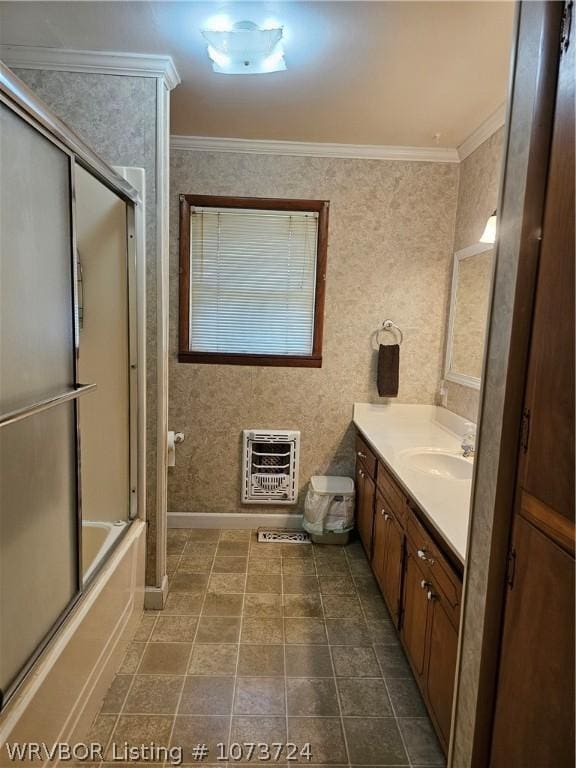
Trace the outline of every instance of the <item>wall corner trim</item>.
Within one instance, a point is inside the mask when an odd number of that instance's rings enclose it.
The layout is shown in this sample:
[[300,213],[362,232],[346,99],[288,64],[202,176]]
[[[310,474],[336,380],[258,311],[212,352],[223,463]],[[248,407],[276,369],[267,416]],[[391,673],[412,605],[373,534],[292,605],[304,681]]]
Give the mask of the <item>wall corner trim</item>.
[[143,77],[153,77],[162,79],[167,89],[172,91],[181,81],[171,56],[121,52],[63,49],[48,47],[1,44],[0,49],[0,59],[10,68],[34,69]]
[[387,145],[363,145],[311,142],[267,140],[177,135],[171,135],[170,150],[248,153],[306,157],[304,156],[350,159],[415,161],[421,162],[459,163],[458,151],[454,148],[397,146]]
[[144,610],[162,610],[165,605],[168,593],[168,577],[165,573],[160,587],[154,587],[146,586],[144,593]]
[[481,124],[477,127],[463,143],[458,147],[457,151],[460,162],[474,152],[477,148],[494,134],[494,133],[505,125],[507,104],[504,102]]

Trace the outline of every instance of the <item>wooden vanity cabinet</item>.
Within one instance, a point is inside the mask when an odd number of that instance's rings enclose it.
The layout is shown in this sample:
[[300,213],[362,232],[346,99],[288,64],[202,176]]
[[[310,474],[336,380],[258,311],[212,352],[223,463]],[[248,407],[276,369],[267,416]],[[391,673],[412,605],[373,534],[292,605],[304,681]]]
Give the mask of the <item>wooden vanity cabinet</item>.
[[356,491],[356,527],[363,546],[369,560],[371,559],[374,515],[375,489],[374,477],[376,472],[376,458],[363,439],[357,434],[356,441],[356,469],[355,473]]
[[426,566],[422,567],[422,561],[412,542],[408,541],[405,568],[401,638],[415,676],[423,694],[443,748],[447,749],[449,737],[458,641],[458,625],[451,605]]
[[428,529],[424,516],[399,484],[383,461],[378,460],[359,433],[356,439],[356,524],[360,539],[371,563],[372,569],[397,630],[443,749],[447,751],[450,729],[457,652],[462,585],[462,573],[442,546],[439,534]]
[[442,746],[446,751],[449,738],[456,666],[462,581],[420,521],[415,511],[410,508],[407,520],[407,551],[403,598],[403,613],[401,636],[407,654],[419,684]]

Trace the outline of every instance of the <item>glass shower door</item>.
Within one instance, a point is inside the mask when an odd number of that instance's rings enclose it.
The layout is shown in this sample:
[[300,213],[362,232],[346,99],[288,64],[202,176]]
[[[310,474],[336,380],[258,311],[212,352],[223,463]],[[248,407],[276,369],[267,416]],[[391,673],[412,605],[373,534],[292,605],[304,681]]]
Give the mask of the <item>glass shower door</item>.
[[80,591],[79,536],[79,498],[77,484],[77,397],[81,391],[75,385],[76,379],[71,210],[71,157],[4,105],[0,104],[0,417],[0,702],[11,692]]
[[80,381],[97,381],[97,392],[78,405],[81,434],[82,558],[84,584],[93,577],[129,524],[131,499],[130,432],[131,407],[130,390],[130,370],[129,264],[126,202],[86,170],[76,165],[74,176],[75,186],[75,208],[79,309],[79,322],[77,374]]

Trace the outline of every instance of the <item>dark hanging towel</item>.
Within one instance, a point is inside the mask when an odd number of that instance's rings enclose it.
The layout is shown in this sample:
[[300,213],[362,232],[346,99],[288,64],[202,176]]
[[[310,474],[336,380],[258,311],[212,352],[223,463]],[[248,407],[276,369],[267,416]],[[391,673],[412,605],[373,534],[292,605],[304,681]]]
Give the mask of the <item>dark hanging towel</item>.
[[377,385],[379,397],[396,397],[398,394],[399,380],[399,354],[400,348],[399,344],[387,345],[380,344],[378,354]]

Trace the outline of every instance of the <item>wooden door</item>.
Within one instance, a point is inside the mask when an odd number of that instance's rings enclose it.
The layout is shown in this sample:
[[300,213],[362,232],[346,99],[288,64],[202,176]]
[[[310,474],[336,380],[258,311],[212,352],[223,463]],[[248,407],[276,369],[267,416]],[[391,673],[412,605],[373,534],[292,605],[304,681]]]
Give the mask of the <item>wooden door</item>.
[[429,602],[427,598],[427,590],[429,586],[425,576],[419,566],[413,550],[409,544],[406,554],[404,580],[404,588],[401,635],[405,649],[411,662],[413,668],[418,677],[422,677],[424,671],[426,644],[426,634]]
[[458,637],[458,630],[450,619],[444,603],[445,598],[432,589],[428,591],[430,596],[428,650],[426,682],[427,697],[430,709],[436,722],[444,749],[447,749],[450,731],[452,705],[454,693],[454,681],[456,668]]
[[575,761],[574,738],[574,570],[574,145],[575,45],[574,22],[567,4],[559,72],[530,350],[509,573],[502,637],[492,740],[491,768],[572,768]]
[[574,226],[575,194],[575,133],[574,102],[575,96],[576,38],[574,30],[576,19],[568,19],[569,43],[560,60],[558,85],[536,294],[525,403],[524,448],[521,458],[520,484],[525,492],[570,521],[574,521],[575,488],[574,481],[575,452],[574,445],[574,389],[575,385],[574,326],[575,235]]
[[507,602],[492,750],[491,768],[574,768],[574,558],[521,516],[516,516],[513,536],[514,570]]
[[374,513],[375,485],[373,481],[360,462],[357,466],[356,475],[357,500],[356,504],[357,516],[356,522],[359,535],[368,558],[371,559],[373,521]]

